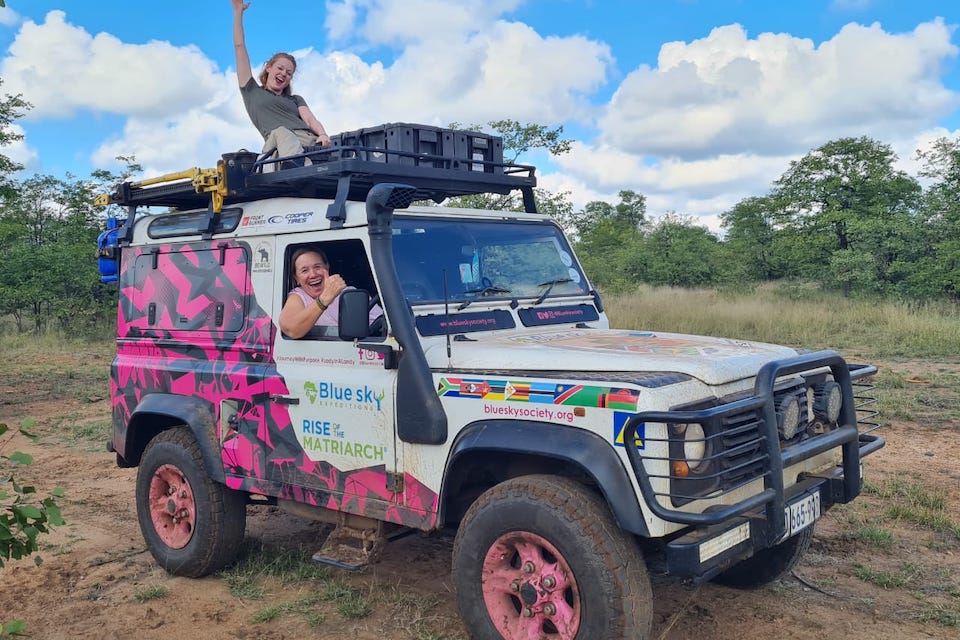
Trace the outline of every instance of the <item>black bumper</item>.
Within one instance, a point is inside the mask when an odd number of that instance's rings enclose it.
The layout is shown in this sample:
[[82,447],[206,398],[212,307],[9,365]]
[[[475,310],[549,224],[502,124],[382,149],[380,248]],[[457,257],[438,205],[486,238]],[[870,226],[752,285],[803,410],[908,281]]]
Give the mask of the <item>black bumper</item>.
[[[771,527],[763,509],[758,509],[713,525],[693,529],[667,543],[665,550],[665,557],[669,573],[678,577],[708,579],[735,564],[770,546],[770,540],[777,528]],[[841,467],[835,467],[831,473],[814,475],[808,474],[786,491],[784,496],[785,512],[782,522],[782,529],[789,527],[787,512],[790,504],[798,503],[814,493],[819,494],[820,514],[824,513],[835,504],[848,502],[851,498],[845,493],[846,482]],[[879,439],[871,439],[863,448],[875,446]],[[786,538],[774,539],[775,544]],[[811,520],[806,526],[814,525]]]
[[[624,441],[630,443],[643,423],[699,423],[719,439],[734,425],[744,425],[743,415],[750,416],[749,442],[738,442],[738,448],[749,452],[749,474],[741,474],[722,488],[730,494],[740,487],[762,480],[762,489],[740,502],[700,509],[690,507],[688,503],[714,501],[716,492],[692,497],[654,489],[654,482],[669,483],[670,474],[650,474],[644,461],[658,458],[635,447],[625,447],[647,507],[660,519],[694,527],[667,544],[668,564],[672,573],[683,576],[702,576],[715,573],[758,550],[777,544],[790,534],[790,526],[783,516],[788,505],[813,492],[819,493],[822,513],[834,504],[849,502],[859,495],[861,488],[861,458],[884,446],[884,440],[874,435],[859,432],[851,372],[857,379],[877,371],[872,367],[851,367],[835,352],[818,352],[769,363],[759,370],[752,395],[702,410],[643,412],[631,417],[624,429]],[[827,369],[841,388],[843,402],[838,425],[835,429],[781,449],[774,398],[777,378]],[[784,469],[817,455],[840,448],[842,463],[827,474],[801,476],[793,487],[784,488]],[[671,466],[676,459],[659,457],[660,465]]]

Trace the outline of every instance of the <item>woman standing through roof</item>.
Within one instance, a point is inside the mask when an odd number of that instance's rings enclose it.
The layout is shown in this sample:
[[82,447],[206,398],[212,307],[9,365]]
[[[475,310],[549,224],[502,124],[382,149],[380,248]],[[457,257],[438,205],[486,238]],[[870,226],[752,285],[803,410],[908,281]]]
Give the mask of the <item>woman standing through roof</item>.
[[254,79],[246,46],[243,22],[243,14],[251,4],[242,0],[231,0],[233,9],[233,33],[238,81],[246,110],[252,122],[265,139],[263,153],[277,151],[279,156],[283,157],[301,154],[305,145],[330,145],[330,140],[323,126],[315,116],[301,96],[292,93],[290,84],[296,68],[296,61],[290,53],[276,52],[267,62],[259,76],[259,83]]

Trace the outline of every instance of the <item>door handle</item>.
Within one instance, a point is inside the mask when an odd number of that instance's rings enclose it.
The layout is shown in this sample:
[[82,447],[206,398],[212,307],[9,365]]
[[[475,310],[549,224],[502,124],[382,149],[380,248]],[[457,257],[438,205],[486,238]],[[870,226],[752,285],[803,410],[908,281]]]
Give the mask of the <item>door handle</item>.
[[291,396],[273,395],[269,399],[279,404],[292,405],[299,405],[299,398]]

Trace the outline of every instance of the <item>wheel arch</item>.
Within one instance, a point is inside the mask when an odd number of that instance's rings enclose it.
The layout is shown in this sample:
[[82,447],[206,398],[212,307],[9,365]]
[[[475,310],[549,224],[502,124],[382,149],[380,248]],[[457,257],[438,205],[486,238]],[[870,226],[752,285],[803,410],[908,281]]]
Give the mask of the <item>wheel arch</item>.
[[440,523],[457,523],[472,503],[482,491],[510,478],[536,473],[545,473],[570,477],[595,486],[602,496],[619,526],[626,531],[644,537],[649,537],[647,525],[626,469],[610,443],[597,434],[563,425],[521,420],[485,420],[472,423],[460,431],[448,455],[440,501]]
[[219,454],[219,444],[217,438],[215,406],[210,402],[202,399],[166,393],[153,393],[144,397],[133,412],[128,424],[124,451],[120,453],[129,466],[138,466],[148,444],[159,433],[181,425],[186,425],[192,432],[198,444],[208,473],[213,480],[223,483],[225,479],[225,472]]

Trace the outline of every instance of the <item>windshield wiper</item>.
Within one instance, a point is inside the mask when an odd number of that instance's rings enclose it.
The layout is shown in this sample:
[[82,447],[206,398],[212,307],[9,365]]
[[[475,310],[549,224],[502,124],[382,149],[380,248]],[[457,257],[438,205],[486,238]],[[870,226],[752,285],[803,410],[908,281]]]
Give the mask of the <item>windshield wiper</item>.
[[[504,293],[510,293],[510,289],[505,288],[498,286],[489,285],[480,288],[465,290],[463,294],[478,294],[482,297]],[[457,308],[458,311],[463,310],[476,300],[472,299],[471,300],[467,300],[460,304]]]
[[546,286],[547,288],[534,302],[531,306],[536,306],[542,303],[550,293],[555,285],[572,282],[574,281],[568,277],[566,278],[562,278],[546,281],[538,284],[537,287],[542,287]]

